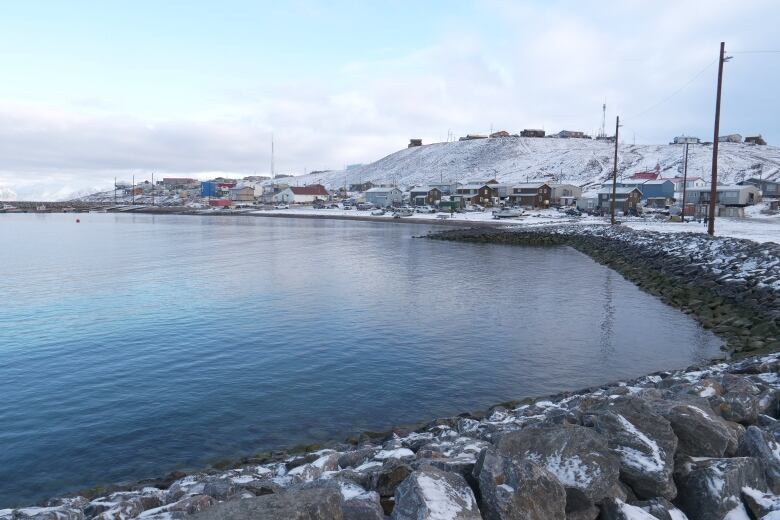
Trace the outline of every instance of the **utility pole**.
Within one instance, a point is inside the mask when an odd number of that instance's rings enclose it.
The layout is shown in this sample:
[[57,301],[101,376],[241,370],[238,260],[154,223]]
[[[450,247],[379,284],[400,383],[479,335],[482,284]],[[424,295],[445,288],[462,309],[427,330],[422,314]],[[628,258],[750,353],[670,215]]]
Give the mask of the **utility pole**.
[[131,201],[132,205],[134,205],[135,187],[134,175],[133,173],[132,180]]
[[115,207],[116,205],[116,192],[117,188],[116,177],[114,179],[114,192],[113,197]]
[[687,141],[685,144],[684,158],[683,169],[683,191],[681,209],[682,207],[681,218],[681,222],[685,223],[685,205],[687,182],[687,174],[688,160],[689,144]]
[[617,174],[618,166],[617,168],[618,154],[619,130],[619,116],[616,116],[615,139],[614,159],[613,174],[613,179],[611,203],[611,224],[614,225],[616,224],[615,214],[616,210],[616,188]]
[[151,191],[152,197],[152,206],[156,205],[155,204],[155,195],[154,191],[155,189],[154,174],[153,171],[151,175],[152,179],[152,187]]
[[716,209],[717,187],[717,171],[719,127],[720,120],[721,98],[722,87],[723,65],[728,58],[725,57],[725,42],[720,42],[720,49],[717,88],[714,129],[711,182],[710,199],[708,214],[708,235],[714,236],[715,229],[714,225]]

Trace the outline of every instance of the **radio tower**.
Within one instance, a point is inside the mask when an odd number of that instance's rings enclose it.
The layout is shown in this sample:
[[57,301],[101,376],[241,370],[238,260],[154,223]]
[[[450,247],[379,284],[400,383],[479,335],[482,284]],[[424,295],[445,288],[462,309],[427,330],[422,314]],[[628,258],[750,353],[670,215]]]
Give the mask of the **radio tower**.
[[603,112],[602,115],[602,122],[600,132],[598,137],[603,138],[607,137],[606,136],[606,104],[604,101],[602,109]]
[[273,180],[275,179],[274,168],[274,146],[273,131],[271,134],[271,162],[270,166],[271,172],[271,179]]

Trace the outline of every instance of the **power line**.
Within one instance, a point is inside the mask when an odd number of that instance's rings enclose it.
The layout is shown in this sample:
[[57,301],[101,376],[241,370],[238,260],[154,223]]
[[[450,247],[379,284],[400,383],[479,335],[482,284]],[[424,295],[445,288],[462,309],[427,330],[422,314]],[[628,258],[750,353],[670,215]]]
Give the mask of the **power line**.
[[730,54],[780,54],[780,50],[749,50],[747,51],[729,51]]
[[683,85],[666,97],[640,112],[624,118],[624,121],[633,119],[643,115],[669,100],[675,96],[691,84],[697,79],[714,64],[719,60],[716,59],[708,64]]

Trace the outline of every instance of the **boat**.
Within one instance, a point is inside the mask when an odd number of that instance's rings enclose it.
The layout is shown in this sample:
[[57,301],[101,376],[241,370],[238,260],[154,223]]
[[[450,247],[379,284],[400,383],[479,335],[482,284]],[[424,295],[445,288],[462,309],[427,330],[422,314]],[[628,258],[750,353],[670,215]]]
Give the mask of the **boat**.
[[413,210],[412,210],[408,208],[400,208],[393,213],[393,218],[409,217],[413,215],[414,214]]
[[500,208],[502,209],[493,211],[493,219],[512,218],[517,218],[523,215],[523,209]]

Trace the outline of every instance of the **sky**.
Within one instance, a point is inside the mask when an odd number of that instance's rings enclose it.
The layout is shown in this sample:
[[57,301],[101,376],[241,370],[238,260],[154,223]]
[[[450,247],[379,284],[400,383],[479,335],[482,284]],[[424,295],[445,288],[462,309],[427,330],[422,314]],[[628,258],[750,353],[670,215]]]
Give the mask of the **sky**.
[[725,64],[721,133],[762,134],[772,145],[780,142],[780,100],[775,91],[780,81],[780,53],[755,53],[780,49],[777,26],[780,2],[772,1],[513,1],[509,0],[397,2],[292,0],[287,2],[150,0],[84,1],[0,0],[0,199],[56,199],[112,186],[114,177],[123,180],[170,176],[197,177],[263,175],[270,171],[273,134],[276,173],[295,174],[371,162],[406,146],[412,136],[428,143],[472,133],[533,128],[598,132],[606,100],[608,132],[613,133],[616,114],[621,116],[624,142],[665,143],[682,133],[712,140],[718,46],[722,40],[733,59]]

